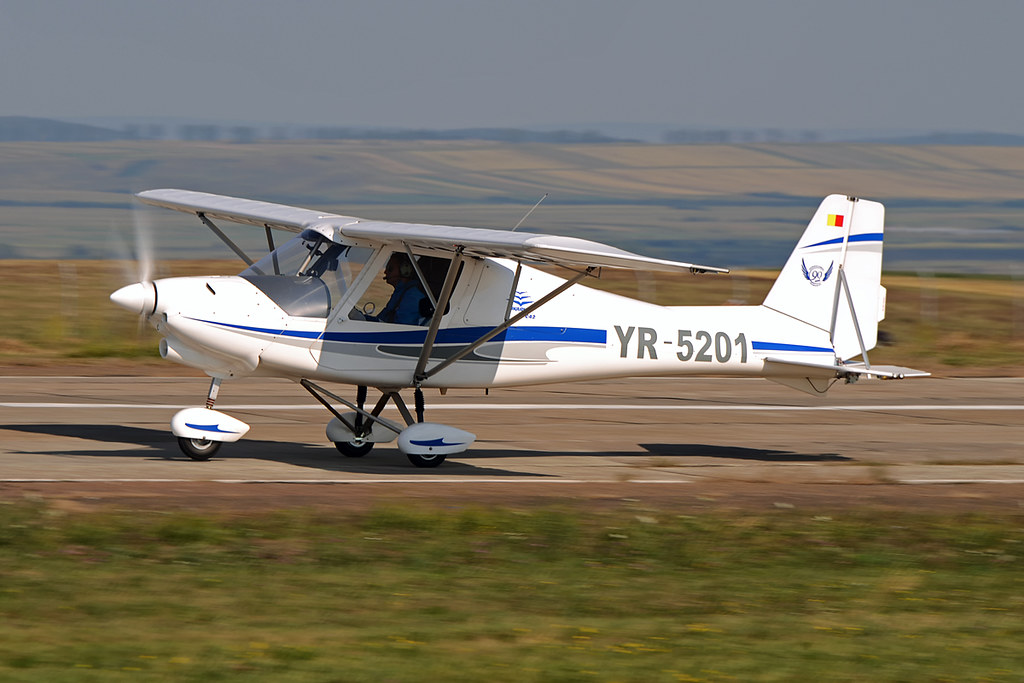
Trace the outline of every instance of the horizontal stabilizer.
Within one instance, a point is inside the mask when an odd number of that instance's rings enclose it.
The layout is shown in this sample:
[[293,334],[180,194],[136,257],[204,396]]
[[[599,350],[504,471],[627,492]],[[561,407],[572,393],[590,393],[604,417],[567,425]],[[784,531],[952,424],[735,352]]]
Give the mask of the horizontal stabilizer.
[[848,363],[841,366],[847,374],[858,374],[876,377],[882,379],[898,379],[924,377],[931,376],[931,373],[906,367],[890,365],[872,365],[869,369],[861,363]]
[[817,377],[833,377],[842,378],[854,376],[864,376],[882,379],[899,379],[930,376],[930,373],[910,368],[890,365],[875,365],[868,367],[862,363],[831,364],[796,361],[778,358],[769,357],[764,359],[765,365],[769,375],[774,373],[790,375],[801,375]]

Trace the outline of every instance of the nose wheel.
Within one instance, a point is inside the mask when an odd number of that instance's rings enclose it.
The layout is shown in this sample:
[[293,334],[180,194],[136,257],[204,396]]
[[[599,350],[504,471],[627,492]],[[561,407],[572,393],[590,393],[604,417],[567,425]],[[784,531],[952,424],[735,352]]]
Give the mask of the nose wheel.
[[239,420],[213,409],[219,390],[221,380],[215,377],[211,383],[205,408],[186,408],[175,414],[171,421],[171,431],[177,438],[180,450],[191,459],[197,461],[207,461],[219,450],[221,443],[238,441],[249,430],[249,426]]

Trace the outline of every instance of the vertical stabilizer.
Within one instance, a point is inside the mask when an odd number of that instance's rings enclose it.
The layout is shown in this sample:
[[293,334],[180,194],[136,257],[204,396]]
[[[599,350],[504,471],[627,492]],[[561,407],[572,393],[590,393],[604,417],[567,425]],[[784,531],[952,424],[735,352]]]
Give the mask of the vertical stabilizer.
[[880,203],[838,195],[830,195],[822,202],[765,300],[764,306],[823,330],[829,331],[838,357],[845,360],[873,348],[876,342],[878,322],[885,312],[879,305],[884,296],[880,283],[884,224],[884,207]]

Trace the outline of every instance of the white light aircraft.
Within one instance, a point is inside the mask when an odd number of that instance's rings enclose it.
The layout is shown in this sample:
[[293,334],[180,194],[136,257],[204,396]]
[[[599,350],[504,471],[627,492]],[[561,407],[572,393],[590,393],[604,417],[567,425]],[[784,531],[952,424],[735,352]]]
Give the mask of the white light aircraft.
[[[136,195],[143,203],[194,214],[249,264],[239,275],[167,278],[128,285],[110,295],[113,302],[144,317],[161,335],[160,356],[200,369],[212,378],[205,407],[186,408],[172,417],[171,428],[185,454],[198,461],[210,458],[223,442],[237,442],[248,430],[248,425],[213,408],[223,379],[247,376],[284,377],[298,382],[333,414],[326,436],[346,456],[361,457],[377,443],[397,440],[399,449],[418,467],[437,467],[448,455],[463,452],[476,438],[472,433],[425,420],[423,389],[485,388],[636,376],[722,375],[762,377],[813,394],[824,394],[836,380],[895,379],[929,374],[907,368],[871,364],[868,359],[885,309],[885,289],[880,285],[884,209],[882,204],[836,194],[824,199],[761,306],[660,306],[588,288],[580,282],[609,268],[679,273],[725,273],[725,269],[646,257],[587,240],[510,231],[374,221],[263,202],[177,189],[158,189]],[[254,263],[213,221],[226,221],[262,227],[270,252]],[[341,383],[356,386],[355,401],[344,399],[318,383]],[[571,273],[563,279],[537,268],[560,265]],[[382,416],[389,401],[397,406],[402,423]],[[374,405],[367,404],[368,386],[381,392]],[[400,392],[412,389],[414,404],[411,412]],[[295,235],[275,246],[274,231]]]

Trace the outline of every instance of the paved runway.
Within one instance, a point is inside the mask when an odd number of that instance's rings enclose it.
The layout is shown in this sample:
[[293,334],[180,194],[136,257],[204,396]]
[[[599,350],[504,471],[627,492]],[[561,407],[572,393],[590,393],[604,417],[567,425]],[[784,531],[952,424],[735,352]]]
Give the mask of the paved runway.
[[217,407],[253,426],[244,441],[225,445],[211,462],[191,462],[180,453],[167,425],[177,408],[204,403],[208,381],[202,377],[0,377],[0,481],[319,482],[388,482],[408,484],[617,482],[683,484],[722,482],[754,482],[794,484],[861,483],[1024,482],[1024,378],[906,380],[902,382],[863,381],[853,386],[837,386],[821,400],[763,380],[721,379],[657,379],[597,382],[490,391],[427,392],[427,419],[464,428],[478,435],[476,446],[433,470],[415,469],[393,444],[384,444],[362,459],[343,458],[326,440],[323,427],[331,416],[298,386],[287,381],[250,379],[224,382]]

